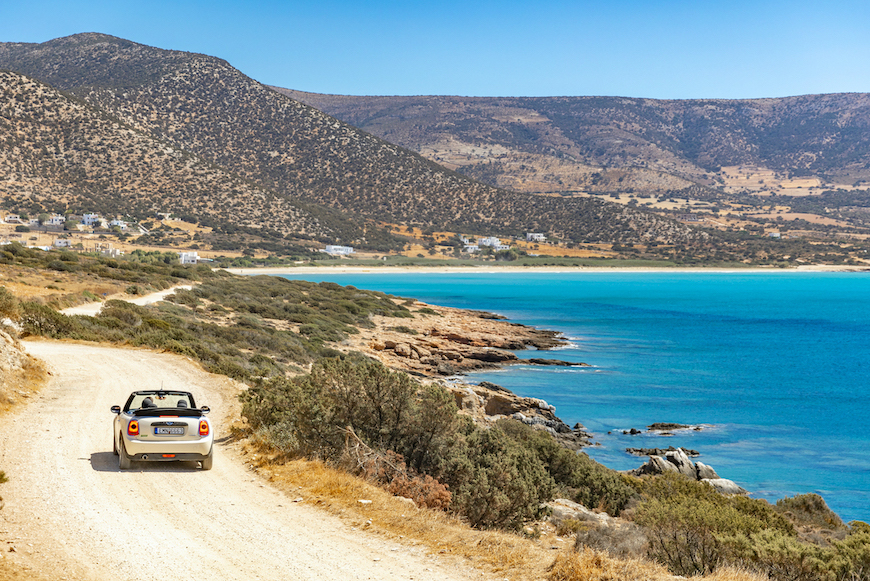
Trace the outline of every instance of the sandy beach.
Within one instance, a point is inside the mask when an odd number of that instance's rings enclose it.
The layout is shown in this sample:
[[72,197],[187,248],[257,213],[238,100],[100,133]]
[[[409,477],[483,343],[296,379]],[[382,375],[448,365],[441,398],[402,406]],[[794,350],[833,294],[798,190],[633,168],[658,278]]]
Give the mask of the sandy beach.
[[870,272],[870,265],[859,266],[851,265],[809,265],[792,268],[757,267],[733,268],[677,267],[671,268],[651,267],[527,267],[486,265],[470,267],[465,266],[342,266],[329,265],[329,266],[269,267],[229,268],[224,270],[233,274],[248,275],[260,274],[279,275],[331,273],[336,274],[367,274],[448,273],[460,274],[467,273],[483,274],[547,272],[552,273],[570,273],[574,272],[595,273],[765,273],[822,272]]

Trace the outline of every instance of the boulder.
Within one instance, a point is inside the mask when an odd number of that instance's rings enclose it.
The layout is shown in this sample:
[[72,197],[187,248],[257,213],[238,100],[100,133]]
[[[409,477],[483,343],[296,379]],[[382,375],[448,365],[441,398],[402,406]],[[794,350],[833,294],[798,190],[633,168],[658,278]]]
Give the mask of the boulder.
[[698,481],[699,480],[716,479],[720,478],[713,468],[701,462],[696,462],[695,467]]
[[482,398],[476,394],[474,392],[471,388],[467,388],[463,389],[453,391],[457,407],[460,409],[472,411],[481,407],[482,403]]
[[508,361],[514,361],[518,359],[516,355],[510,352],[488,349],[486,350],[470,352],[466,354],[466,358],[491,363],[500,363]]
[[583,522],[591,522],[603,524],[614,519],[605,513],[596,513],[592,511],[580,504],[566,499],[555,499],[546,505],[553,511],[549,519],[552,523],[557,525],[567,520],[575,520]]
[[396,355],[407,358],[411,356],[412,351],[409,345],[405,343],[400,343],[395,345],[394,349],[393,349]]
[[409,346],[419,357],[420,359],[428,357],[431,355],[431,352],[427,349],[419,345],[413,344]]
[[444,362],[440,362],[437,366],[436,371],[439,375],[448,376],[454,375],[458,372],[455,367],[449,363]]
[[490,416],[501,415],[511,415],[519,410],[519,406],[517,405],[516,398],[509,397],[499,394],[494,394],[487,398],[485,405],[485,413]]
[[678,472],[692,479],[697,479],[697,475],[695,467],[693,463],[682,449],[677,449],[672,451],[668,451],[665,456],[666,460],[675,466]]
[[629,472],[631,474],[639,476],[642,475],[659,475],[668,472],[677,472],[678,470],[675,465],[664,458],[660,456],[654,455],[650,457],[649,461],[638,468]]
[[749,493],[734,482],[730,480],[722,478],[714,478],[712,479],[703,479],[702,482],[710,485],[718,492],[727,495],[745,495]]

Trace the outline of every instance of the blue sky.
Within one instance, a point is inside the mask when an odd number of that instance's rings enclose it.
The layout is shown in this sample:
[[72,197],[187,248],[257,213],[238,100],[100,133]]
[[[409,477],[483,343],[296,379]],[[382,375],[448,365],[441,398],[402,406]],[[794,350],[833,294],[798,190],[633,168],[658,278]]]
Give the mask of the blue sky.
[[40,42],[81,32],[101,32],[162,48],[199,52],[220,57],[259,82],[312,92],[361,95],[567,96],[598,95],[661,98],[753,98],[839,92],[870,92],[870,3],[865,0],[791,1],[767,0],[574,0],[463,1],[323,0],[307,2],[266,0],[240,2],[192,0],[12,0],[0,2],[0,42]]

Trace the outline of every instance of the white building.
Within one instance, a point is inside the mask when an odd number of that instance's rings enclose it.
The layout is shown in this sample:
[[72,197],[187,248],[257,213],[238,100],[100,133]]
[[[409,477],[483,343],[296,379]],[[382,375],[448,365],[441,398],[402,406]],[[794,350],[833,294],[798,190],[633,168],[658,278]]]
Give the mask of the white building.
[[526,233],[526,242],[546,242],[546,236],[542,233]]
[[71,241],[68,239],[56,239],[53,244],[56,248],[67,248],[71,247]]
[[101,217],[96,213],[88,213],[83,215],[81,223],[90,226],[99,226],[102,221]]
[[120,249],[110,248],[106,248],[99,251],[101,255],[109,258],[117,258],[125,254]]
[[49,218],[46,224],[52,226],[63,226],[66,220],[65,216],[58,214],[52,214]]
[[476,253],[480,251],[480,249],[479,245],[466,243],[464,247],[464,251],[471,254]]
[[486,246],[491,248],[495,251],[507,250],[510,248],[508,245],[502,244],[499,238],[495,237],[488,237],[484,238],[478,238],[477,243],[478,247],[482,246]]
[[333,256],[343,256],[348,255],[354,253],[353,247],[337,245],[327,245],[323,251]]
[[20,216],[17,214],[7,214],[5,218],[5,222],[10,223],[20,223],[21,221]]
[[179,259],[182,265],[189,264],[197,264],[199,260],[198,254],[195,250],[191,252],[179,252]]
[[128,225],[125,221],[117,219],[114,219],[108,223],[109,227],[111,228],[115,226],[118,226],[121,230],[122,232],[127,230],[128,229]]

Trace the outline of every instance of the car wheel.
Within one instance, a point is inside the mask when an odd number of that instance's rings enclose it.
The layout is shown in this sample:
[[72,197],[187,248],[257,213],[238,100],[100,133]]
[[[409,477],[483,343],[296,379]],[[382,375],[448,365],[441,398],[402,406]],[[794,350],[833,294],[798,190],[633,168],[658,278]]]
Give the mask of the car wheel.
[[122,437],[120,441],[119,462],[119,470],[129,470],[132,466],[132,462],[127,455],[123,439]]
[[202,470],[211,470],[213,465],[213,450],[210,451],[207,457],[201,460]]

